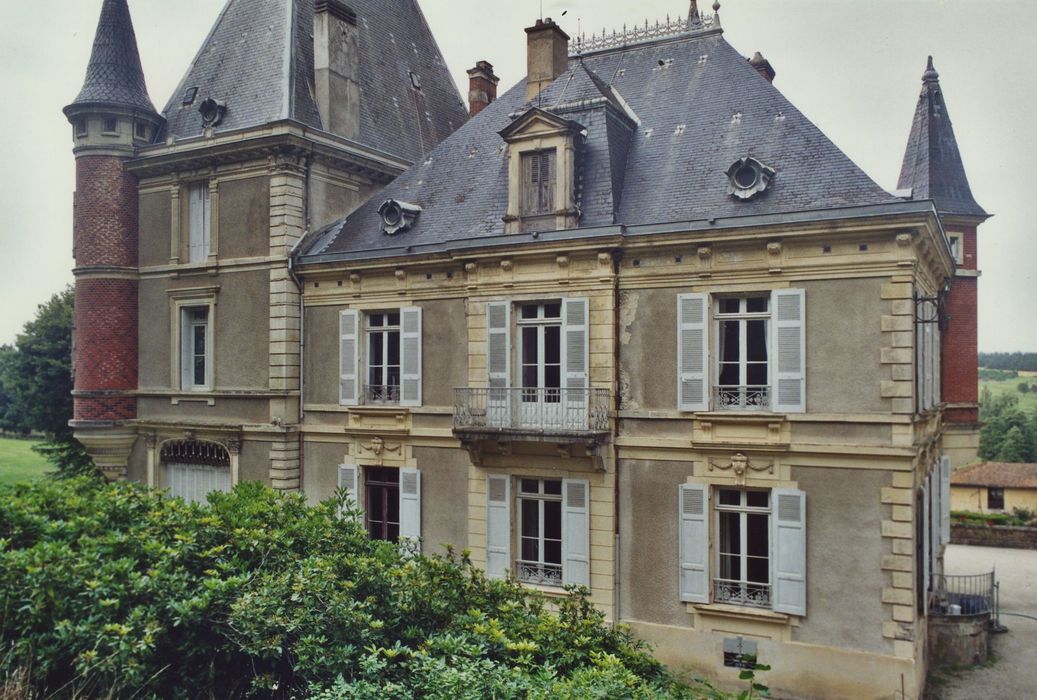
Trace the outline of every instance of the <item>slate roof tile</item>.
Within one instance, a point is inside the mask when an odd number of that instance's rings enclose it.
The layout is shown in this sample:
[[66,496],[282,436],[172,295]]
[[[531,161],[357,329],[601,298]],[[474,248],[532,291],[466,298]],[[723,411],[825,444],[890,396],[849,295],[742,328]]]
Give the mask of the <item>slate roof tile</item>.
[[[895,203],[899,201],[876,184],[716,32],[706,32],[570,59],[570,68],[528,104],[523,80],[437,147],[428,160],[417,164],[349,217],[316,234],[301,246],[301,262],[320,251],[327,257],[377,254],[428,244],[447,249],[468,244],[481,237],[502,235],[507,196],[507,157],[499,132],[514,115],[534,106],[559,110],[588,129],[587,141],[582,156],[581,228],[614,223],[630,226]],[[778,171],[767,193],[745,203],[727,194],[726,171],[734,161],[749,154]],[[604,104],[572,111],[573,103],[602,97],[600,81],[607,81],[640,122],[625,145],[621,133],[609,132]],[[390,237],[382,233],[376,207],[390,197],[421,205],[424,210],[412,230]]]
[[[217,132],[245,128],[290,118],[317,129],[323,129],[313,94],[313,30],[314,0],[229,0],[182,82],[170,98],[164,111],[168,124],[164,135],[186,138],[202,135],[203,125],[197,107],[207,96],[227,103],[227,112]],[[467,121],[467,110],[416,0],[348,0],[357,17],[360,42],[360,118],[359,143],[414,163],[448,135]],[[194,104],[182,105],[185,90],[194,86],[200,90]],[[420,78],[421,90],[414,89],[409,75],[413,72]]]

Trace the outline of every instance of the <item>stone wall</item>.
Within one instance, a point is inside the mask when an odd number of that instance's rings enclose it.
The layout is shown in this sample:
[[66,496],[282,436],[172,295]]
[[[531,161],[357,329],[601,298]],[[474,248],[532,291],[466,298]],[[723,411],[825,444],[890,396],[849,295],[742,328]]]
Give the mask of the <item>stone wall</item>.
[[951,543],[967,545],[1029,549],[1037,549],[1037,527],[991,526],[952,524],[951,531]]

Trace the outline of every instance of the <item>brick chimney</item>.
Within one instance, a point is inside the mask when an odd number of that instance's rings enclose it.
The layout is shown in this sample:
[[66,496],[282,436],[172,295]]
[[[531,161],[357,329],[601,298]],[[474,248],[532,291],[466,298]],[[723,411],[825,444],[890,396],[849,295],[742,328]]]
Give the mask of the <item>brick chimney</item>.
[[764,58],[760,52],[756,52],[752,58],[748,59],[751,66],[765,78],[768,82],[773,83],[776,73],[767,59]]
[[568,42],[570,37],[550,18],[542,20],[538,20],[534,26],[526,29],[527,37],[527,99],[532,100],[548,85],[568,69]]
[[352,9],[338,0],[316,0],[314,20],[314,73],[316,100],[323,127],[327,131],[346,138],[355,139],[359,134],[359,36],[356,14]]
[[469,101],[470,105],[470,116],[474,117],[497,98],[497,87],[500,79],[494,74],[492,64],[486,61],[478,61],[475,67],[467,71],[470,81]]

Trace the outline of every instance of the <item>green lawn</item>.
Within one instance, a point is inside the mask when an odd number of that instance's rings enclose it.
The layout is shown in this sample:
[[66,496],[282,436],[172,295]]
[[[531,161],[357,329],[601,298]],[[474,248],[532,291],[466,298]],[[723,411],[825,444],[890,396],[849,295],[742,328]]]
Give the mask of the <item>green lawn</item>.
[[984,388],[989,388],[992,394],[996,396],[1007,393],[1019,398],[1019,407],[1026,411],[1031,412],[1037,410],[1037,391],[1032,390],[1027,393],[1018,392],[1018,385],[1024,381],[1033,387],[1037,387],[1037,377],[1031,376],[1019,376],[1021,377],[1001,381],[987,380],[980,380],[980,389],[981,395]]
[[40,479],[53,468],[44,458],[32,451],[31,447],[37,443],[27,440],[20,440],[4,438],[0,438],[0,484],[9,484]]

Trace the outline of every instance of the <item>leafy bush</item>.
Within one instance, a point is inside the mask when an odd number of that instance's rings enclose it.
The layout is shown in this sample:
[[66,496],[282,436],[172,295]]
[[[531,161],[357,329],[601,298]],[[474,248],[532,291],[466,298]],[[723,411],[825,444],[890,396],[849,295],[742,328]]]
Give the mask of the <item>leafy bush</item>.
[[18,677],[36,693],[184,698],[204,697],[431,698],[661,698],[726,697],[702,683],[693,688],[677,684],[624,628],[610,629],[581,592],[562,600],[553,613],[540,598],[507,581],[488,580],[463,554],[428,558],[385,542],[371,541],[352,515],[340,515],[341,499],[308,508],[300,496],[283,497],[258,484],[242,484],[231,494],[212,494],[209,506],[190,505],[137,486],[81,478],[0,489],[0,678]]
[[1035,514],[1030,510],[1015,508],[1012,514],[1004,513],[984,513],[965,511],[951,511],[951,517],[954,522],[971,525],[991,525],[1028,526],[1034,523]]

